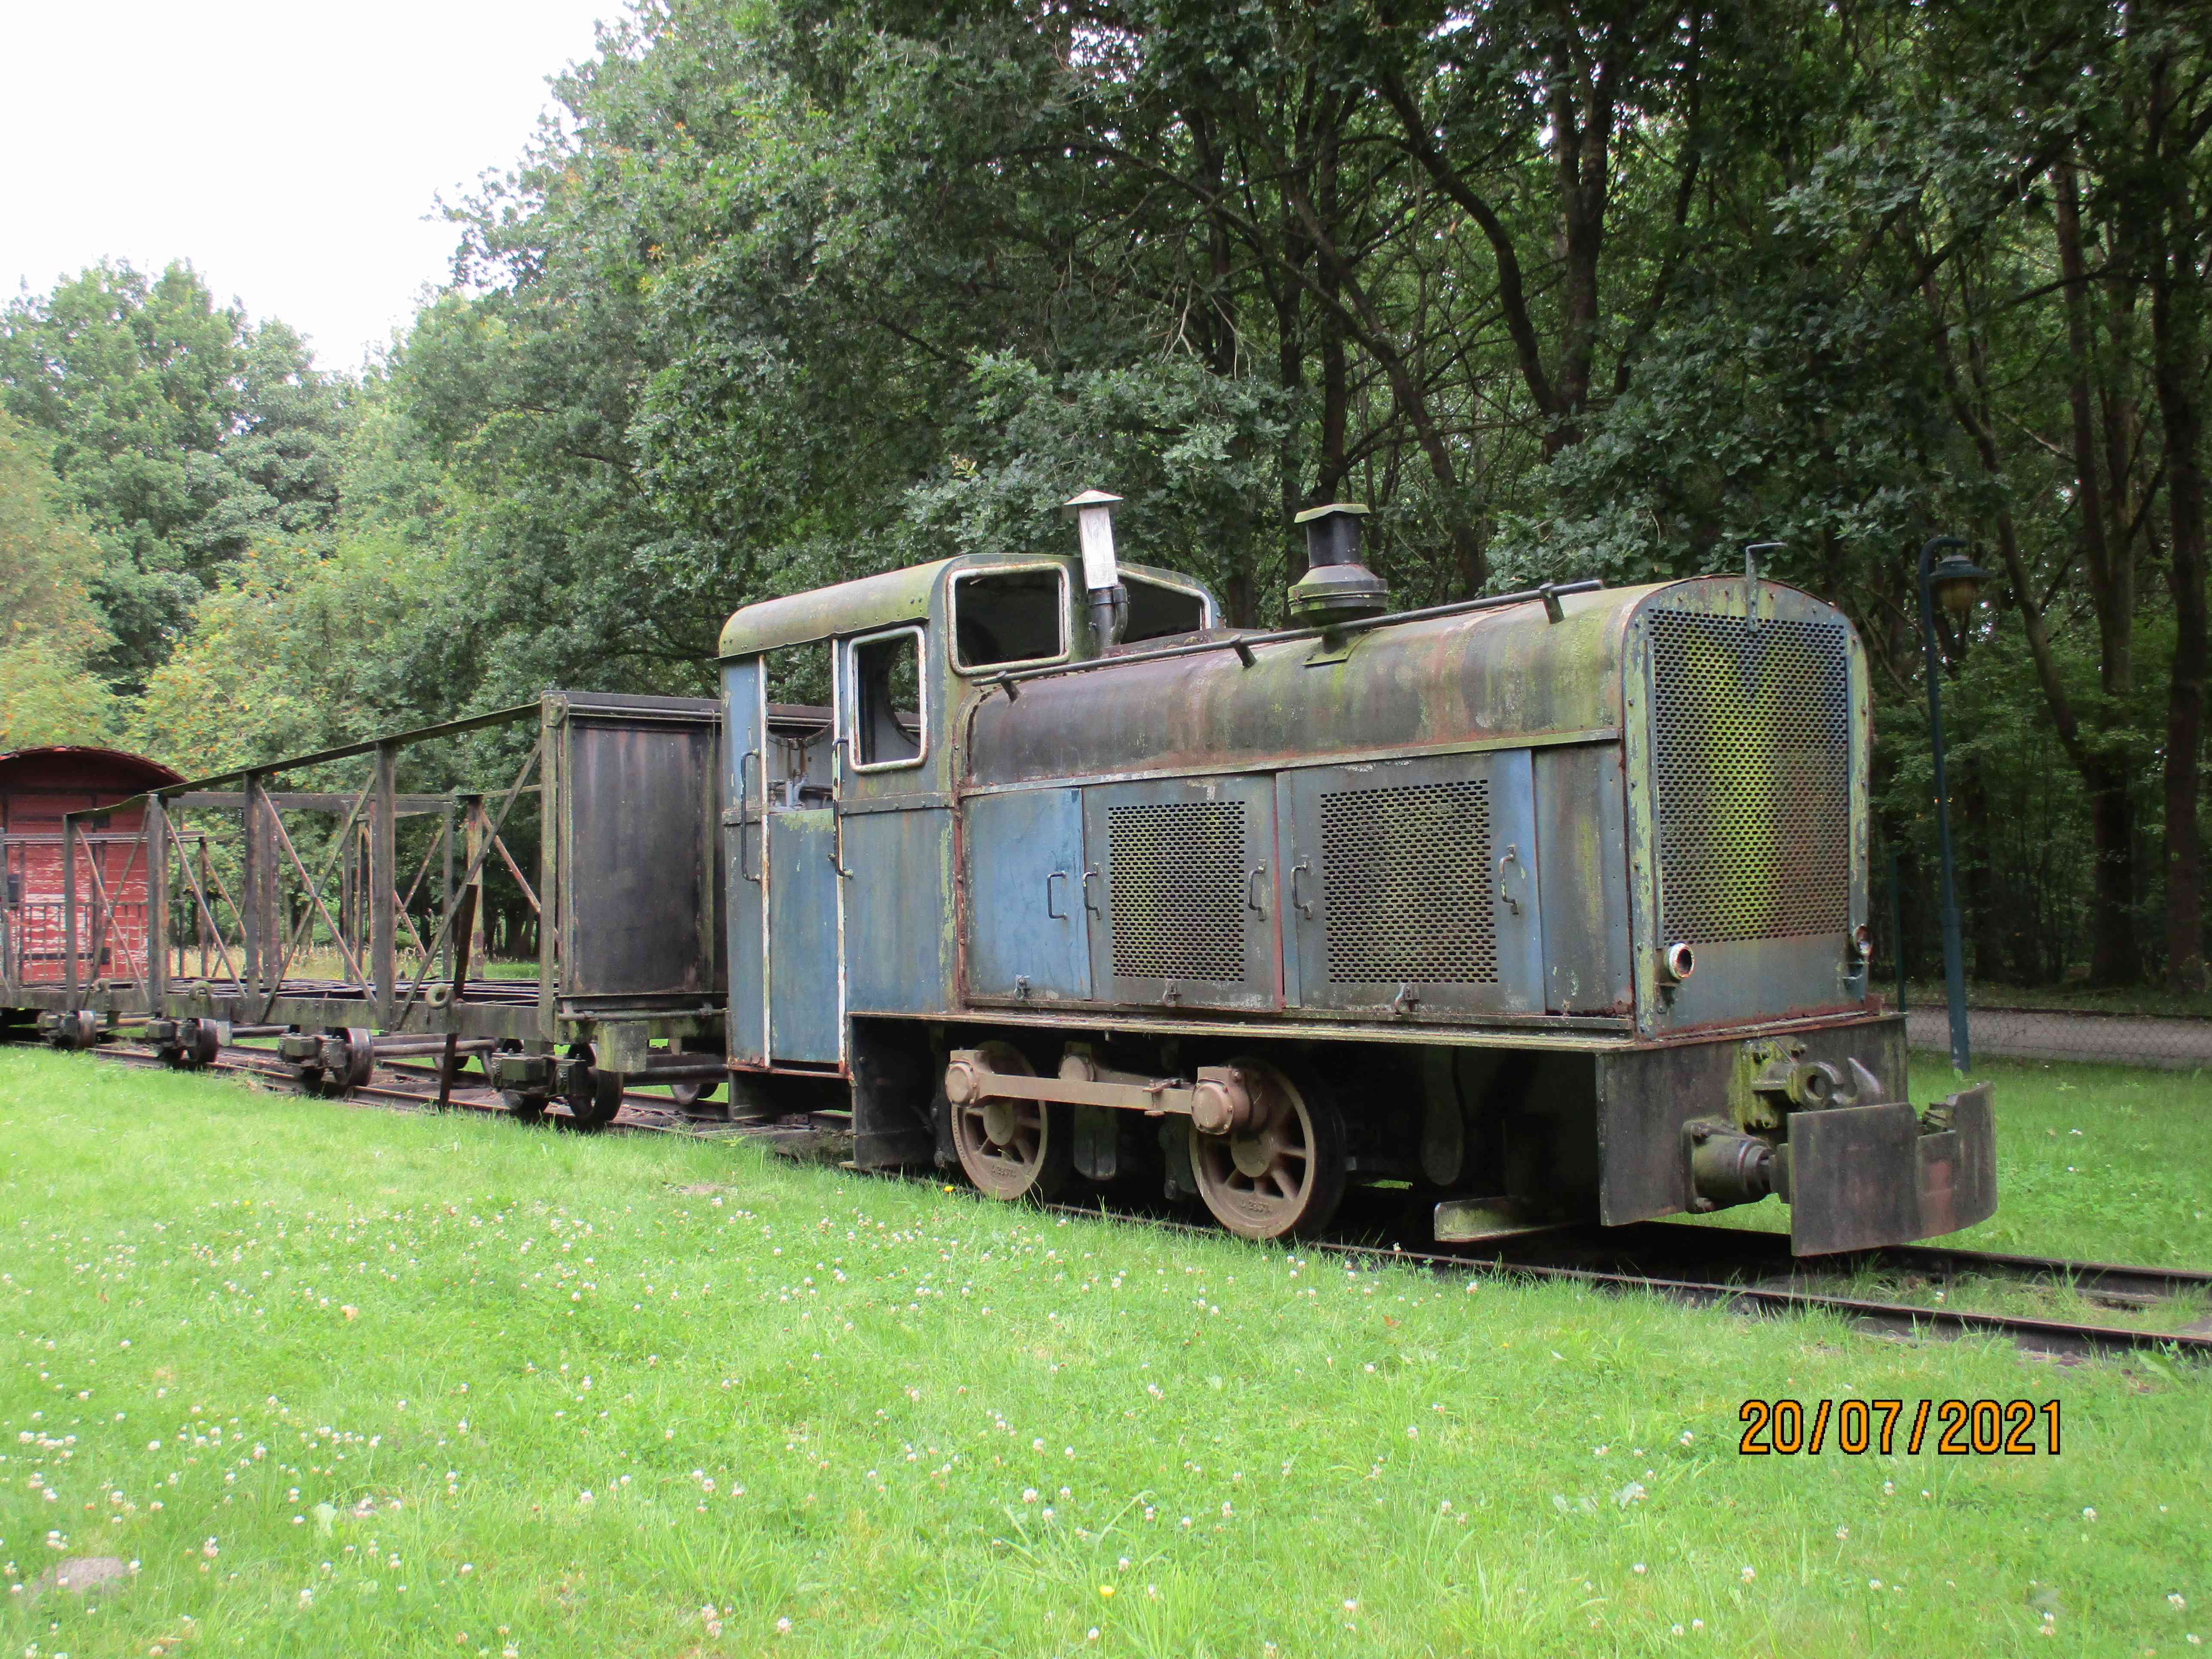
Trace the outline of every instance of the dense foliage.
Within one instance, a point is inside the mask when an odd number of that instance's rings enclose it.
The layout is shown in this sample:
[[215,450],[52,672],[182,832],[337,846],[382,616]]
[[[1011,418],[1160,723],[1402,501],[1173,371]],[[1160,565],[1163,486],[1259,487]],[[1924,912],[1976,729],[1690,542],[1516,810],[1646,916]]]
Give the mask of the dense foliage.
[[1346,496],[1373,504],[1376,562],[1406,602],[1585,572],[1618,580],[1739,568],[1747,541],[1780,542],[1766,568],[1846,607],[1867,639],[1880,701],[1878,881],[1896,854],[1908,957],[1932,957],[1932,830],[1912,556],[1929,534],[1960,532],[1998,579],[1970,624],[1942,631],[1972,960],[1984,979],[2203,981],[2205,291],[2212,220],[2212,19],[2197,5],[1522,0],[1470,8],[1346,0],[917,6],[909,0],[647,0],[556,83],[563,110],[512,173],[458,208],[454,280],[357,384],[317,374],[281,325],[250,328],[184,266],[155,278],[105,266],[7,312],[0,393],[61,487],[40,512],[96,544],[97,660],[132,738],[190,765],[506,702],[549,684],[703,690],[718,624],[737,603],[957,549],[1059,544],[1051,504],[1088,483],[1117,489],[1130,553],[1206,576],[1245,623],[1279,617],[1298,507]]

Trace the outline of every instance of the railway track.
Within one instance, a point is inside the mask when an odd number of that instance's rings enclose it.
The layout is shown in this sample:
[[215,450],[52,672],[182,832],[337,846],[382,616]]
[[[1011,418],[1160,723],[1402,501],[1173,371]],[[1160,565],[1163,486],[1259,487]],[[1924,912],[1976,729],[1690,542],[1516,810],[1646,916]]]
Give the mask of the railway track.
[[[1514,1246],[1483,1249],[1334,1239],[1301,1242],[1300,1249],[1370,1266],[1411,1266],[1443,1273],[1578,1284],[1613,1293],[1643,1292],[1683,1303],[1752,1313],[1826,1312],[1865,1332],[1898,1336],[1999,1336],[2029,1352],[2065,1357],[2151,1353],[2212,1360],[2212,1318],[2197,1318],[2193,1329],[2162,1330],[1941,1305],[1951,1288],[1979,1280],[2065,1291],[2111,1308],[2144,1314],[2192,1297],[2212,1297],[2212,1273],[1972,1251],[1937,1246],[1895,1246],[1812,1261],[1791,1256],[1786,1236],[1748,1230],[1655,1222],[1614,1229],[1571,1230]],[[702,1120],[686,1116],[665,1097],[627,1091],[616,1118],[593,1132],[735,1135],[787,1150],[815,1146],[843,1125],[841,1115],[819,1113],[766,1120]],[[343,1099],[416,1111],[435,1109],[436,1067],[386,1061]],[[294,1073],[272,1051],[234,1045],[207,1069],[291,1085]],[[1215,1230],[1112,1206],[1050,1206],[1056,1213],[1117,1219],[1216,1237]],[[453,1088],[448,1109],[507,1115],[507,1108],[487,1083]],[[1941,1285],[1934,1303],[1858,1294],[1855,1287],[1869,1279],[1896,1279],[1908,1291]],[[90,1051],[108,1062],[159,1068],[165,1063],[151,1050],[112,1042]],[[552,1127],[585,1128],[556,1107],[543,1120]]]

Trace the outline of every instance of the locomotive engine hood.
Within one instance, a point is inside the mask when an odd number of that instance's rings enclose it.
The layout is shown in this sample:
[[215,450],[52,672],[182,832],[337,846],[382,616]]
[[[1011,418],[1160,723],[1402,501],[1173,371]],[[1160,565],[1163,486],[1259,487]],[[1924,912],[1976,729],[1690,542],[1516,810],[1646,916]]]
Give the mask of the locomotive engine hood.
[[[981,786],[1072,775],[1247,769],[1364,753],[1619,738],[1628,714],[1632,622],[1657,607],[1744,616],[1742,581],[1713,579],[1559,595],[1560,620],[1551,622],[1540,603],[1392,623],[1330,640],[1309,635],[1254,646],[1249,667],[1233,650],[1092,666],[1089,672],[1024,683],[1016,699],[986,695],[970,720],[967,779]],[[1762,620],[1802,614],[1840,623],[1834,611],[1796,591],[1761,582],[1755,590]]]

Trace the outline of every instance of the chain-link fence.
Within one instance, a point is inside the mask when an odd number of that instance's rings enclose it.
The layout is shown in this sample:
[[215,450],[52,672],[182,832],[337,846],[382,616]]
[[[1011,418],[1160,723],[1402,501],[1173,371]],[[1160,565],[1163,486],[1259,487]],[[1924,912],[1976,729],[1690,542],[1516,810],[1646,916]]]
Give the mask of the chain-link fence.
[[[1962,941],[1966,969],[1969,1040],[1972,1058],[2120,1064],[2181,1072],[2212,1066],[2212,996],[2172,993],[2154,984],[2095,987],[2081,969],[2040,982],[2023,982],[2008,957],[1997,956],[1968,927]],[[1951,1047],[1947,996],[1942,974],[1940,891],[1934,870],[1878,854],[1874,869],[1876,989],[1906,1012],[1909,1043],[1914,1050],[1942,1054]]]
[[[2100,1062],[2185,1071],[2212,1066],[2212,1018],[2091,1012],[1972,1003],[1968,1009],[1969,1042],[1973,1058]],[[1947,1053],[1950,1043],[1948,1018],[1938,986],[1929,1004],[1907,1006],[1908,1041],[1913,1049]]]

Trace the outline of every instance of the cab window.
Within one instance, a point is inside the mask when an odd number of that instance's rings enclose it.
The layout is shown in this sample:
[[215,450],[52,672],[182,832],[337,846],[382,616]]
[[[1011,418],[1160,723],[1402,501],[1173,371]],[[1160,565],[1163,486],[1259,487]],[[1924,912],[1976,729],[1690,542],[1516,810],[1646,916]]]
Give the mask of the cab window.
[[969,671],[1054,661],[1066,655],[1066,572],[1055,566],[964,572],[954,576],[951,590],[956,667]]
[[926,744],[925,693],[921,671],[922,629],[904,628],[853,641],[850,646],[849,735],[855,769],[863,770],[918,764],[924,756]]
[[1205,598],[1196,592],[1124,574],[1122,579],[1128,595],[1127,623],[1122,638],[1126,645],[1200,631],[1208,626],[1207,606]]

